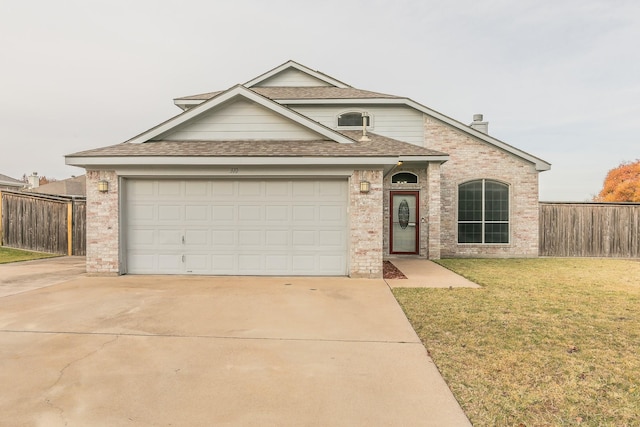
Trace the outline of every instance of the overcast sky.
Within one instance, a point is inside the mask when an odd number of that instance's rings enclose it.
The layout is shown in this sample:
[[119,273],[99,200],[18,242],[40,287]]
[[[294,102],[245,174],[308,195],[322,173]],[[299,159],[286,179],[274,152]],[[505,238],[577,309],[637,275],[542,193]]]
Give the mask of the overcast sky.
[[491,135],[552,163],[552,170],[541,174],[541,200],[586,201],[599,192],[607,171],[622,162],[640,159],[640,5],[639,0],[488,0],[410,1],[396,0],[286,1],[158,0],[56,1],[0,0],[0,173],[17,178],[34,171],[60,180],[85,171],[64,164],[64,154],[122,142],[180,112],[172,103],[175,97],[225,89],[246,81],[291,59],[361,89],[406,96],[468,125],[474,113],[483,113]]

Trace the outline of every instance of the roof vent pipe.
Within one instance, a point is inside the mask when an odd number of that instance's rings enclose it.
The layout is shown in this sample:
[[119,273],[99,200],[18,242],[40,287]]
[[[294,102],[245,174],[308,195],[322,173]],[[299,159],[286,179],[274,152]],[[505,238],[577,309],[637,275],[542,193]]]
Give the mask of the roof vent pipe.
[[362,112],[362,127],[363,125],[362,131],[362,135],[359,141],[362,142],[370,141],[371,140],[367,137],[366,128],[369,120],[369,116],[368,112]]
[[488,134],[488,122],[483,121],[483,114],[474,114],[473,117],[473,121],[469,126],[474,129],[485,134]]

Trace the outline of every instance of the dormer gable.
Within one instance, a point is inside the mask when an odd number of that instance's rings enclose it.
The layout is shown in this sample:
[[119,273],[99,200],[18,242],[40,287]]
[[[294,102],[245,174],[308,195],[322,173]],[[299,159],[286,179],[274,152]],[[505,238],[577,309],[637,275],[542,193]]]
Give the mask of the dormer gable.
[[[237,85],[206,101],[127,141],[131,143],[142,143],[162,140],[181,141],[250,140],[255,138],[281,140],[327,140],[350,144],[353,140],[299,113],[254,92],[241,85]],[[266,132],[270,128],[272,132]]]
[[294,61],[290,60],[279,66],[245,83],[244,86],[251,88],[252,87],[329,87],[348,88],[350,86],[338,80],[323,73],[311,69]]

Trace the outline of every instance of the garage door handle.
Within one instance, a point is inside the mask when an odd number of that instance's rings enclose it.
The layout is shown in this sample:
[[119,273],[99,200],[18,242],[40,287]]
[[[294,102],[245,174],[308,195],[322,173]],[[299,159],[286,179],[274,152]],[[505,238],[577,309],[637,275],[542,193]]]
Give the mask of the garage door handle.
[[182,244],[185,244],[185,236],[182,236]]
[[183,256],[181,257],[182,259],[183,264],[185,261],[185,255],[181,255]]

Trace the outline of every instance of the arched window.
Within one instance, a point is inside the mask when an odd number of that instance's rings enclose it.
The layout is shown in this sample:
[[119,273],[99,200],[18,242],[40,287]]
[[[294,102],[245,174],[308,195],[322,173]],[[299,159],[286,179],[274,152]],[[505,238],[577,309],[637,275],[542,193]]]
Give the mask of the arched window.
[[401,172],[394,174],[392,177],[392,183],[416,183],[418,182],[418,178],[415,174],[408,172]]
[[[362,127],[363,123],[363,112],[347,112],[342,114],[338,115],[338,127]],[[366,126],[370,126],[370,116],[366,116]]]
[[458,243],[477,243],[482,244],[509,243],[509,186],[499,182],[483,179],[467,182],[459,185],[458,194]]

